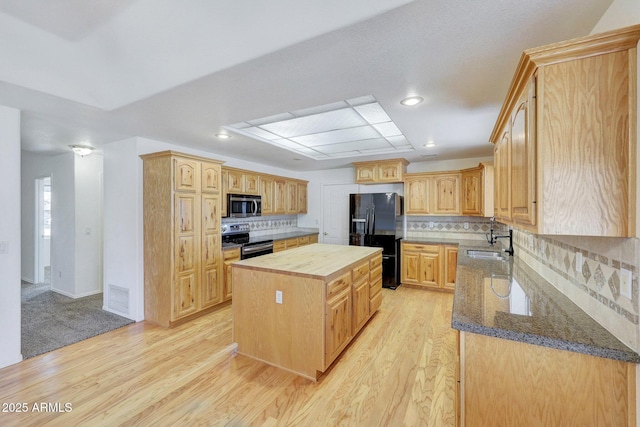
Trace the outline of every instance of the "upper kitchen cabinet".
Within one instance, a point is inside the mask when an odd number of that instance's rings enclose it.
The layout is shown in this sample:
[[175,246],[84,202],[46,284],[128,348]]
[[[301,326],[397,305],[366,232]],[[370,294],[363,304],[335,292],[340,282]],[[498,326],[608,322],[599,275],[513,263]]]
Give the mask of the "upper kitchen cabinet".
[[493,165],[486,163],[480,163],[478,167],[461,170],[461,207],[462,215],[475,216],[485,216],[489,217],[494,215],[494,197],[493,193],[494,183],[494,169]]
[[406,159],[399,158],[397,159],[384,160],[365,162],[354,162],[356,177],[356,183],[364,184],[385,183],[399,183],[403,182],[403,177],[406,172],[406,168],[409,163]]
[[227,194],[239,194],[260,195],[262,202],[262,215],[287,214],[307,214],[307,181],[260,173],[247,170],[223,167],[221,175],[223,193],[222,198],[222,216],[227,217]]
[[405,203],[405,215],[461,215],[460,200],[460,190],[461,174],[457,171],[452,172],[422,173],[406,174],[404,179]]
[[527,50],[522,56],[490,139],[495,144],[496,216],[503,222],[519,226],[538,234],[633,237],[636,233],[637,44],[640,37],[640,24],[618,30]]

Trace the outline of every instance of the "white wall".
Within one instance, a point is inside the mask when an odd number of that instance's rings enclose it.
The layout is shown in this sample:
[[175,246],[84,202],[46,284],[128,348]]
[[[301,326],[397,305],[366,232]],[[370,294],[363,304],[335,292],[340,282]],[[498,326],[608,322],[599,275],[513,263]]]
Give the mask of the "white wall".
[[102,262],[103,258],[102,251],[103,246],[102,237],[102,190],[103,158],[101,154],[95,153],[89,156],[81,157],[74,154],[74,184],[75,204],[74,208],[75,220],[74,226],[75,242],[74,248],[75,254],[75,280],[73,297],[81,297],[102,292]]
[[636,0],[614,0],[608,9],[597,24],[594,27],[591,34],[595,34],[633,25],[640,23],[640,3]]
[[20,204],[21,197],[20,174],[20,111],[0,105],[0,181],[4,183],[0,187],[0,246],[2,250],[0,256],[0,368],[22,361],[21,348],[21,238],[20,233],[21,229]]

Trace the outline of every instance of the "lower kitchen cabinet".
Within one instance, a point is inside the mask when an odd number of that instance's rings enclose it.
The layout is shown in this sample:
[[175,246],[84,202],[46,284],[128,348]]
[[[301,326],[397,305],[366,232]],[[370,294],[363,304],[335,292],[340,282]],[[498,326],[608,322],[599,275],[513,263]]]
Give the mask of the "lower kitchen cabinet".
[[240,247],[223,250],[224,269],[223,292],[223,301],[226,301],[232,298],[232,269],[231,264],[236,261],[239,261],[241,257]]
[[453,290],[455,285],[455,273],[457,261],[457,246],[433,244],[422,244],[402,242],[401,247],[401,283],[410,287],[416,287],[432,289],[442,289]]
[[305,245],[314,243],[318,243],[318,234],[313,234],[315,235],[310,235],[294,238],[280,240],[274,241],[274,252],[279,252],[288,249],[290,249]]
[[465,332],[459,332],[457,377],[456,387],[458,391],[456,405],[458,411],[459,425],[464,427],[487,426],[635,426],[635,375],[636,365],[625,362]]

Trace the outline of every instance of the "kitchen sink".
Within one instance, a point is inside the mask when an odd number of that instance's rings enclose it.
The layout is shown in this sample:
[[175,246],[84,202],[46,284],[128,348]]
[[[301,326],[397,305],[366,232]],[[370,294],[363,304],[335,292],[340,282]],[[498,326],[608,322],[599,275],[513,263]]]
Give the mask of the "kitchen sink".
[[467,249],[467,255],[472,258],[482,259],[489,260],[494,260],[505,261],[506,257],[502,253],[498,251],[480,250],[475,250]]

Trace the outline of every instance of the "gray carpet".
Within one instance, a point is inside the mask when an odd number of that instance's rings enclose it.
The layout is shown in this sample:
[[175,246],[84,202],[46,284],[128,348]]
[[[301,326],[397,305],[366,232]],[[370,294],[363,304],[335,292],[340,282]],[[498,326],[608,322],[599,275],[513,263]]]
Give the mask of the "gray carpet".
[[49,290],[49,285],[43,284],[30,285],[22,283],[22,354],[25,359],[113,330],[132,323],[132,320],[102,310],[103,300],[103,293],[81,298],[75,299],[64,296]]

